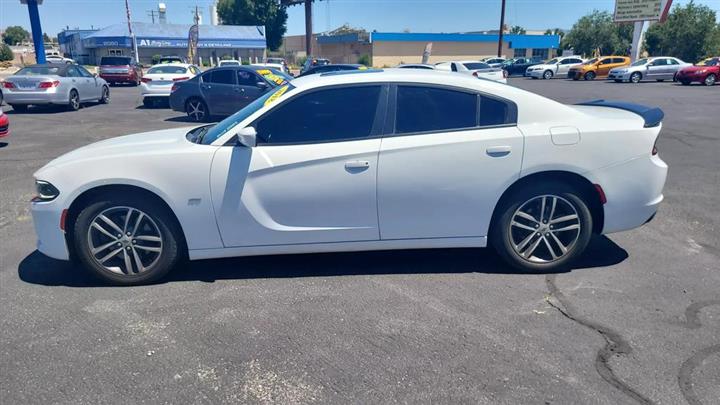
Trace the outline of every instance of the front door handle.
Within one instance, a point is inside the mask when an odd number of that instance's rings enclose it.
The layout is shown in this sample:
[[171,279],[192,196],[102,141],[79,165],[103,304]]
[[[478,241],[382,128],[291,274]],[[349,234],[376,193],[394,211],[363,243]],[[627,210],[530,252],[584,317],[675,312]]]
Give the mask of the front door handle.
[[507,145],[502,145],[504,146],[494,146],[486,148],[486,152],[489,156],[494,157],[500,157],[505,156],[511,153],[511,146]]
[[348,169],[364,169],[369,167],[371,162],[367,161],[363,161],[357,160],[355,161],[349,161],[345,163],[345,168]]

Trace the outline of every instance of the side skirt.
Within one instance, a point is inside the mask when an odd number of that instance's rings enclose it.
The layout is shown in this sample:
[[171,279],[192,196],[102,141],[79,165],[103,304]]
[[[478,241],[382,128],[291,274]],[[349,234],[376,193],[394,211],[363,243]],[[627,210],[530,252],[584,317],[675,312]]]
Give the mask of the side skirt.
[[422,249],[445,248],[481,248],[487,246],[487,237],[463,237],[461,238],[414,239],[344,242],[308,244],[275,245],[224,248],[216,249],[201,249],[189,250],[189,260],[265,255],[293,254],[339,252],[369,251],[380,250]]

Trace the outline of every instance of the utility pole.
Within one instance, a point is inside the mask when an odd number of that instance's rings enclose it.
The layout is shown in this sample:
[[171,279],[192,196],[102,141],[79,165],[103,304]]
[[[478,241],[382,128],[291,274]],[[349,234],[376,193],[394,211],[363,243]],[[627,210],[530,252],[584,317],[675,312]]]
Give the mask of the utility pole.
[[306,55],[309,57],[312,53],[313,24],[312,17],[312,0],[280,0],[281,6],[290,6],[299,4],[304,3],[305,9],[305,29]]
[[506,0],[502,0],[501,5],[500,30],[499,28],[497,55],[497,57],[501,57],[502,52],[502,48],[503,34],[504,28],[505,10],[505,6]]
[[156,12],[155,10],[147,10],[148,16],[150,16],[152,20],[152,24],[155,24],[155,20]]
[[139,63],[139,55],[136,38],[132,30],[131,19],[131,15],[128,0],[125,0],[126,13],[127,19],[128,28],[131,39],[133,45],[133,49],[135,54],[135,59],[136,63]]

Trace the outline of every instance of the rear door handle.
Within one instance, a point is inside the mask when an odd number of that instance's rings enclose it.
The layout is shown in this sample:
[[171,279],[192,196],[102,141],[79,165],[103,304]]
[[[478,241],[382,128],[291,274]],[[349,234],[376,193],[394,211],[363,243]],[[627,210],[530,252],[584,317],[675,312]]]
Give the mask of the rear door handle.
[[486,152],[489,156],[494,157],[498,157],[505,156],[511,153],[511,146],[507,145],[502,145],[504,146],[494,146],[486,148]]
[[363,161],[357,160],[355,161],[349,161],[345,163],[345,168],[348,169],[358,169],[363,168],[361,169],[367,168],[371,165],[369,161]]

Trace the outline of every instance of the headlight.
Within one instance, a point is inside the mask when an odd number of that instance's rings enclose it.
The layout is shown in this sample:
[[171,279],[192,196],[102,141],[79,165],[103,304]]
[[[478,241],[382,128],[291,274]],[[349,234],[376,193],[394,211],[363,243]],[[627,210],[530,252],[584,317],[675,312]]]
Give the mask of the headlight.
[[57,197],[60,193],[58,189],[54,186],[48,182],[40,180],[36,180],[35,184],[36,188],[37,196],[32,199],[37,202],[37,201],[44,202],[51,201]]

